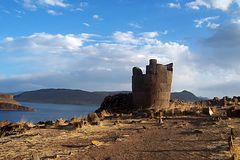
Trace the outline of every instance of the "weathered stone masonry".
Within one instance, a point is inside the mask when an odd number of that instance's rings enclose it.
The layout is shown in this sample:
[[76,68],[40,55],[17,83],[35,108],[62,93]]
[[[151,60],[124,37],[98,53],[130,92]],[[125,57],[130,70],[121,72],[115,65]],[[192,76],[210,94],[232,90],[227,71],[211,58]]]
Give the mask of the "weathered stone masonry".
[[153,109],[157,111],[161,109],[168,108],[169,106],[170,97],[171,91],[172,78],[173,70],[173,63],[167,64],[168,65],[157,64],[157,60],[155,59],[150,59],[150,64],[146,66],[146,74],[143,74],[141,69],[137,67],[133,68],[132,84],[133,100],[133,104],[134,108],[151,109]]

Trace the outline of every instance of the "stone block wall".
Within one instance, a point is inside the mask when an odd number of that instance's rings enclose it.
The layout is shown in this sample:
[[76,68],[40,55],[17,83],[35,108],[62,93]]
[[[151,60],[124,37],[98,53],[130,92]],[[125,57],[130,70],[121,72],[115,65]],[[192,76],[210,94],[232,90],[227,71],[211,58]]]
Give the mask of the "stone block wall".
[[151,59],[149,65],[146,66],[146,74],[143,74],[141,69],[137,67],[133,68],[132,84],[133,98],[133,104],[134,108],[141,109],[151,109],[158,110],[166,108],[170,107],[169,106],[170,97],[171,91],[172,78],[173,70],[173,64],[171,63],[167,65],[157,64],[157,60],[155,59]]

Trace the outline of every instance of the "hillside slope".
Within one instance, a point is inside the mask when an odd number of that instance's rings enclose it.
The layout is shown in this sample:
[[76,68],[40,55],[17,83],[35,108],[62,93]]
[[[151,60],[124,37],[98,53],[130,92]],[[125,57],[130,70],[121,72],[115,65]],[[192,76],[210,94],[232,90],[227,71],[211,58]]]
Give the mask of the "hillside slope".
[[24,92],[18,95],[15,95],[14,98],[15,100],[23,102],[33,102],[46,103],[65,104],[78,104],[85,105],[83,104],[90,105],[88,104],[96,105],[101,104],[102,100],[108,95],[110,94],[119,93],[120,92],[90,92],[81,90],[61,89],[42,89],[40,90]]
[[[100,105],[104,98],[109,95],[113,95],[119,93],[130,93],[129,91],[125,91],[107,92],[90,92],[81,90],[61,89],[42,89],[40,90],[24,92],[18,95],[14,95],[14,99],[21,102],[33,102],[44,103],[65,104],[72,104],[91,105]],[[177,99],[185,101],[193,101],[202,100],[196,96],[192,93],[187,91],[183,91],[181,92],[176,92],[172,93],[171,98],[172,99],[176,100]]]
[[175,100],[188,101],[194,101],[192,102],[201,100],[205,100],[208,98],[198,97],[192,93],[188,91],[184,90],[180,92],[175,92],[171,93],[171,100]]

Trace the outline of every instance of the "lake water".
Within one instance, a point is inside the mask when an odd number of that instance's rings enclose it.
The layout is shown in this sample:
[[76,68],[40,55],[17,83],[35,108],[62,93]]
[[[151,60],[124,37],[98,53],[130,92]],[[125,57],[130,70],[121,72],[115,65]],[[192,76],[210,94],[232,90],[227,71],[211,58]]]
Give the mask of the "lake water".
[[34,122],[35,123],[40,121],[55,120],[59,118],[62,118],[69,119],[73,117],[85,116],[89,113],[94,111],[100,106],[80,105],[58,104],[51,104],[35,103],[19,102],[24,106],[29,106],[35,109],[37,111],[33,112],[11,111],[0,111],[0,121],[5,120],[7,120],[12,122],[16,122],[21,120]]

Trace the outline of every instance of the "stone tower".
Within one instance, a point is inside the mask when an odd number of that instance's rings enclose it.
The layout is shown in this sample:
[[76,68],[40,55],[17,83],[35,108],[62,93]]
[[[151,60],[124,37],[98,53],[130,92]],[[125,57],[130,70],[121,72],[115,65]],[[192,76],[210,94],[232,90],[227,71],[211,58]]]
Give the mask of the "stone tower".
[[132,84],[133,100],[133,104],[134,108],[151,109],[155,109],[153,110],[157,111],[164,108],[168,108],[169,106],[170,97],[171,91],[172,78],[173,70],[173,63],[167,64],[168,65],[157,64],[157,60],[155,59],[150,59],[150,64],[146,66],[146,74],[143,74],[141,69],[137,67],[133,68]]

